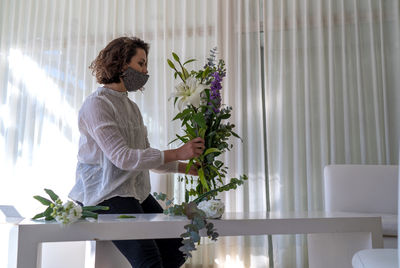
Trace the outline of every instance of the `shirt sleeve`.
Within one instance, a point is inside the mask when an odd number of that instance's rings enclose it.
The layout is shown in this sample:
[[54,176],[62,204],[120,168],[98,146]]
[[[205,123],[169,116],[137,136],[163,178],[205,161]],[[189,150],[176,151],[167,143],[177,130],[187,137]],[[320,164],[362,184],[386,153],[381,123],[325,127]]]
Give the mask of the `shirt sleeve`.
[[96,142],[107,158],[117,167],[124,170],[146,170],[158,167],[163,163],[162,158],[161,151],[150,147],[143,149],[136,149],[130,148],[119,130],[115,116],[113,107],[111,102],[104,98],[97,97],[87,100],[80,116],[80,123],[85,124],[88,133]]
[[[161,153],[162,165],[156,168],[153,168],[152,171],[158,173],[176,173],[178,172],[179,162],[177,161],[170,162],[165,164],[164,161],[164,153],[162,150]],[[150,148],[150,144],[148,138],[147,131],[147,127],[146,129],[146,137],[145,135],[146,143],[146,147]]]
[[[179,162],[177,161],[173,161],[165,164],[165,163],[156,168],[152,169],[153,172],[160,173],[176,173],[178,172]],[[161,152],[162,156],[162,159],[164,159],[164,152]]]

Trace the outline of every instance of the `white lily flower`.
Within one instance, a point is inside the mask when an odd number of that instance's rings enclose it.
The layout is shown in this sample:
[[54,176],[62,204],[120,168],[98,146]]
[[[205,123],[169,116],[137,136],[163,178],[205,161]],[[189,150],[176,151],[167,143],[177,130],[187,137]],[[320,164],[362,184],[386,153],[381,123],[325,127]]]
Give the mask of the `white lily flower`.
[[178,98],[177,105],[178,103],[178,108],[181,112],[187,105],[192,105],[198,108],[200,106],[201,100],[201,95],[203,91],[207,88],[207,86],[200,83],[197,79],[193,77],[188,77],[185,82],[181,82],[175,87],[176,91],[175,92],[171,94],[171,98],[173,98],[177,97]]

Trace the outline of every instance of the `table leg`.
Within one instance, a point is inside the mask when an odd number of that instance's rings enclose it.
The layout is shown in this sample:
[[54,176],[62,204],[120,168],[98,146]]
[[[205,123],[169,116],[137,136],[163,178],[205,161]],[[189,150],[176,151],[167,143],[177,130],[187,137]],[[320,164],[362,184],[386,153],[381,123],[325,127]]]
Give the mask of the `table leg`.
[[32,239],[32,234],[31,237],[23,235],[21,232],[18,235],[17,258],[17,268],[34,268],[32,267],[40,268],[41,266],[41,243],[38,242]]
[[372,248],[383,248],[383,239],[382,232],[373,231],[372,230],[371,235]]

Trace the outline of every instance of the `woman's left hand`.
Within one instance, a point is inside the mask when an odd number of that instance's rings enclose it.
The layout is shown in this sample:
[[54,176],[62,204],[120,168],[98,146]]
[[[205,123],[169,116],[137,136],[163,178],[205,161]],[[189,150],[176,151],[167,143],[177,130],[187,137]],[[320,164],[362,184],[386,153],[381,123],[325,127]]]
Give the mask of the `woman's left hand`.
[[[197,176],[198,176],[198,172],[197,169],[201,167],[199,165],[197,168],[193,165],[192,165],[189,170],[188,175]],[[186,170],[188,163],[180,162],[179,163],[179,168],[178,166],[179,172],[180,173],[185,173],[186,171]]]

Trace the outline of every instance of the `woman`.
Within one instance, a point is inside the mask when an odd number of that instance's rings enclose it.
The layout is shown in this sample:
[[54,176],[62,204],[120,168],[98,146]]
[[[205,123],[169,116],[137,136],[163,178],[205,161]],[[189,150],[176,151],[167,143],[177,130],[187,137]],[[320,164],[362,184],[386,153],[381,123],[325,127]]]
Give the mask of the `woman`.
[[[147,137],[147,131],[138,106],[126,96],[128,91],[136,91],[142,88],[147,81],[147,60],[149,45],[138,38],[122,37],[110,42],[99,54],[90,66],[99,84],[105,85],[100,87],[85,100],[79,112],[78,124],[81,136],[80,137],[76,175],[76,183],[69,196],[85,205],[100,205],[109,206],[110,210],[101,213],[125,214],[130,213],[160,213],[164,210],[150,194],[150,188],[149,169],[159,172],[185,172],[186,164],[178,161],[190,159],[201,155],[204,149],[204,139],[196,138],[177,149],[162,151],[150,147]],[[112,241],[134,267],[179,267],[185,262],[182,253],[178,250],[181,245],[181,239],[160,239],[156,240],[126,240]],[[193,168],[188,172],[193,175],[197,175],[197,171]]]

